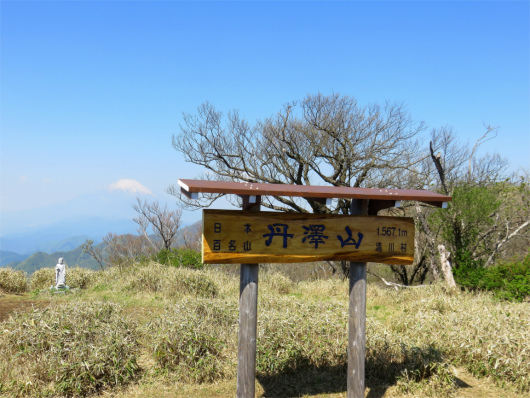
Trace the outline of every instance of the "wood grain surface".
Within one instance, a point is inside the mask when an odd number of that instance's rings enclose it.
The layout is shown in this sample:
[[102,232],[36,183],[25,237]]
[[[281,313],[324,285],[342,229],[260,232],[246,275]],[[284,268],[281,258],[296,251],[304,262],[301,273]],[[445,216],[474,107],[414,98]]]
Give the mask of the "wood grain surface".
[[320,214],[233,211],[229,210],[203,210],[203,241],[202,254],[204,263],[213,264],[244,263],[288,263],[337,260],[376,262],[390,264],[411,264],[414,257],[414,222],[412,218],[373,216],[351,216]]

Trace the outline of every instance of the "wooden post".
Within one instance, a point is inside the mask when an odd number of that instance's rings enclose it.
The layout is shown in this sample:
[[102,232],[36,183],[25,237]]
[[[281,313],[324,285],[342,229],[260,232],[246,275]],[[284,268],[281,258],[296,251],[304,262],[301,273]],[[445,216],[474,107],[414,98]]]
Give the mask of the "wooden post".
[[[240,285],[239,318],[238,353],[237,384],[237,398],[255,398],[256,347],[257,325],[257,305],[259,264],[241,264],[240,269]],[[251,203],[251,197],[247,196],[243,196],[243,204],[242,209],[249,211],[260,211],[261,196],[252,197],[254,203]]]
[[[347,390],[347,398],[364,398],[365,384],[365,364],[366,316],[366,290],[367,262],[350,262],[349,273],[350,282],[349,285],[349,322],[348,357]],[[351,215],[364,215],[368,214],[368,200],[358,200],[352,199],[351,204]]]

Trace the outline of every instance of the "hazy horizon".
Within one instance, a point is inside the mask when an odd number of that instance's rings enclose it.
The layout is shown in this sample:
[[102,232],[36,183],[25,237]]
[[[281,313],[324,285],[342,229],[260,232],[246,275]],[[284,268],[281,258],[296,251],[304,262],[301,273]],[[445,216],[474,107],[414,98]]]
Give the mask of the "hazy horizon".
[[[499,126],[499,136],[480,147],[481,153],[497,151],[510,160],[512,169],[530,166],[530,77],[529,2],[393,2],[2,2],[0,15],[1,131],[0,212],[24,212],[64,202],[101,190],[124,178],[137,181],[172,204],[173,197],[165,196],[165,189],[181,178],[193,178],[205,170],[187,163],[171,146],[171,136],[179,132],[183,112],[193,113],[205,100],[224,111],[236,108],[251,123],[277,113],[286,102],[302,99],[307,93],[338,93],[355,96],[360,105],[390,101],[404,102],[415,121],[423,120],[430,129],[451,125],[464,143],[472,144],[484,134],[484,123]],[[185,219],[201,218],[199,213],[184,213]]]

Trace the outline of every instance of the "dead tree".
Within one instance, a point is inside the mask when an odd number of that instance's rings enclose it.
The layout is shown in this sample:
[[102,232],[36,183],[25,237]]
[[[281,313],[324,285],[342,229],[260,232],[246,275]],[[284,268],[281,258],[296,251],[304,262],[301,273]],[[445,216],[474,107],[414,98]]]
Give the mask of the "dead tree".
[[[159,250],[163,249],[168,250],[172,247],[173,242],[180,227],[182,210],[168,210],[166,205],[162,208],[157,201],[150,203],[145,200],[143,201],[137,197],[137,203],[133,205],[133,209],[140,215],[133,219],[139,226],[138,232],[145,237],[154,249]],[[154,234],[155,239],[152,238]]]

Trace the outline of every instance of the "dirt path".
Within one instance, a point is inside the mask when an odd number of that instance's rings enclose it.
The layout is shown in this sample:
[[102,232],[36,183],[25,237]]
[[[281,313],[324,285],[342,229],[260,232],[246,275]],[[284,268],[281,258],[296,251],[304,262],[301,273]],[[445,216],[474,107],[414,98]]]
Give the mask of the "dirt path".
[[41,302],[31,299],[24,296],[10,295],[0,295],[0,322],[3,322],[9,318],[9,314],[15,311],[19,311],[30,310],[36,306],[41,306],[46,305]]
[[489,379],[478,379],[461,369],[457,371],[457,378],[459,389],[456,396],[458,398],[472,398],[476,397],[487,398],[519,398],[524,397],[524,395],[520,395],[510,391],[504,390],[498,387]]

